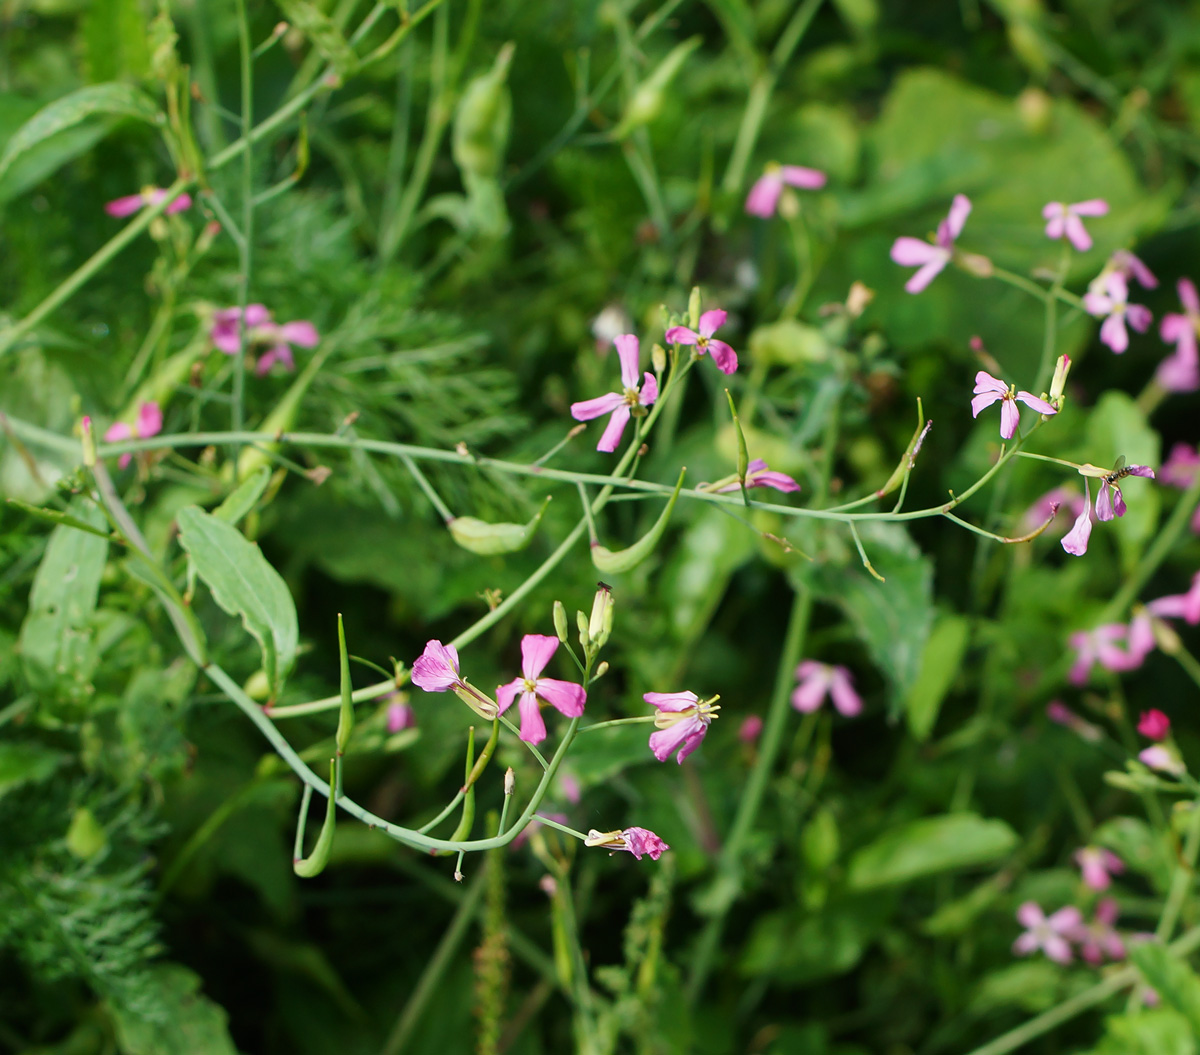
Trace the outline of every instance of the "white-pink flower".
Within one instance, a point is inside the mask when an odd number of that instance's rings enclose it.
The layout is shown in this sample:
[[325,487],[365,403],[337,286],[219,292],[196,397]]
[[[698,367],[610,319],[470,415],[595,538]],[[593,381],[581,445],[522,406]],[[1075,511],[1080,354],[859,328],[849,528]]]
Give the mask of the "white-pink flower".
[[843,666],[826,664],[813,660],[807,660],[800,663],[795,671],[799,683],[791,695],[791,705],[803,714],[817,710],[828,696],[832,699],[833,705],[843,716],[854,717],[862,711],[862,701],[853,687],[853,679],[849,670]]
[[677,751],[677,761],[680,765],[702,742],[710,724],[720,709],[716,704],[718,696],[704,701],[690,691],[673,693],[645,693],[643,699],[660,711],[654,722],[656,729],[649,737],[649,745],[656,759],[661,762]]
[[540,677],[542,672],[556,651],[559,644],[558,637],[530,634],[522,638],[522,676],[496,689],[496,697],[500,713],[506,711],[519,696],[520,728],[520,739],[533,744],[539,743],[546,738],[546,728],[540,712],[540,700],[549,703],[568,717],[575,718],[583,714],[587,694],[581,685],[556,679]]
[[825,172],[800,166],[769,163],[765,168],[764,173],[752,186],[745,203],[745,212],[759,217],[768,218],[774,215],[785,184],[798,188],[814,190],[824,186],[827,178]]
[[1186,767],[1175,748],[1170,745],[1156,744],[1141,751],[1138,756],[1139,760],[1150,769],[1176,776],[1186,772]]
[[1128,348],[1129,340],[1126,321],[1138,332],[1145,332],[1152,323],[1152,314],[1149,309],[1142,305],[1128,303],[1128,284],[1122,275],[1115,273],[1108,275],[1105,292],[1090,291],[1084,295],[1083,302],[1086,309],[1092,316],[1105,318],[1100,329],[1100,339],[1119,355]]
[[1119,647],[1118,642],[1127,641],[1128,629],[1124,623],[1102,624],[1089,631],[1078,631],[1070,635],[1069,644],[1076,654],[1074,663],[1069,673],[1071,684],[1081,685],[1086,682],[1093,666],[1097,663],[1109,671],[1120,672],[1135,669],[1141,665],[1143,657]]
[[[149,187],[137,194],[121,197],[108,202],[105,206],[105,211],[111,216],[120,218],[132,215],[148,205],[156,205],[166,198],[167,190],[159,188]],[[169,215],[191,208],[192,200],[188,194],[181,193],[172,200],[163,211]]]
[[1074,857],[1081,871],[1081,877],[1085,885],[1096,891],[1106,890],[1111,884],[1111,875],[1124,872],[1124,864],[1118,856],[1105,848],[1096,846],[1087,846],[1076,851]]
[[1109,210],[1108,203],[1102,199],[1093,199],[1071,204],[1050,201],[1042,210],[1043,217],[1046,221],[1045,233],[1047,237],[1057,240],[1065,236],[1078,251],[1084,252],[1092,248],[1092,239],[1084,227],[1081,217],[1096,217],[1106,215]]
[[[132,439],[146,439],[161,432],[163,421],[161,409],[156,401],[143,402],[139,407],[137,420],[133,425],[119,421],[110,426],[104,436],[105,442],[116,442]],[[120,456],[118,464],[123,470],[130,462],[133,454],[125,453]]]
[[900,265],[919,268],[905,284],[905,289],[913,295],[924,290],[938,273],[945,268],[952,258],[954,245],[963,228],[972,208],[970,200],[964,194],[957,194],[953,200],[947,218],[938,225],[934,243],[907,236],[896,239],[890,251],[891,260]]
[[710,352],[714,363],[724,374],[732,374],[737,370],[738,362],[737,355],[730,345],[723,341],[715,339],[713,335],[726,322],[727,312],[721,309],[712,309],[702,314],[699,319],[699,332],[683,326],[676,326],[666,330],[665,339],[668,343],[695,346],[695,356],[701,356]]
[[639,340],[634,334],[623,334],[615,337],[614,342],[619,356],[623,390],[572,404],[571,413],[576,420],[585,421],[607,414],[611,416],[597,446],[598,451],[615,452],[625,428],[635,408],[643,408],[652,405],[658,397],[658,384],[653,374],[645,372],[639,389]]
[[1160,335],[1163,341],[1175,345],[1175,351],[1161,362],[1156,372],[1156,380],[1166,390],[1176,392],[1188,392],[1200,389],[1200,354],[1198,354],[1197,335],[1200,331],[1200,299],[1195,286],[1188,278],[1181,278],[1177,284],[1177,290],[1184,312],[1164,314],[1160,324]]
[[1041,949],[1049,959],[1062,964],[1069,963],[1073,957],[1069,937],[1082,923],[1082,914],[1073,906],[1067,906],[1047,917],[1039,905],[1032,901],[1021,904],[1016,913],[1016,918],[1027,930],[1014,941],[1013,950],[1015,954],[1025,956]]
[[998,400],[1002,401],[1000,431],[1002,438],[1011,440],[1019,423],[1020,412],[1016,405],[1017,400],[1044,415],[1053,415],[1058,412],[1051,404],[1027,391],[1019,391],[981,369],[976,375],[972,405],[973,417],[977,417],[981,411]]

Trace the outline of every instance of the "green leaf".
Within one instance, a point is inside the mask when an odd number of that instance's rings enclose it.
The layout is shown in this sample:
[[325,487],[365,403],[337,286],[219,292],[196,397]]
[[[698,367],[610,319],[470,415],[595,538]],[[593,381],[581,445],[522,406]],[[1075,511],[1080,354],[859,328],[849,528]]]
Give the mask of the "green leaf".
[[1041,1012],[1058,1003],[1063,975],[1061,968],[1045,959],[1012,964],[983,976],[970,1001],[970,1011],[980,1015],[1007,1008],[1016,1008],[1028,1014]]
[[1165,894],[1169,887],[1176,865],[1173,855],[1167,851],[1163,841],[1144,820],[1132,817],[1116,817],[1105,822],[1094,832],[1093,841],[1097,844],[1106,847],[1119,856],[1127,867],[1149,878],[1158,892]]
[[1190,1025],[1193,1034],[1200,1035],[1200,979],[1188,964],[1165,946],[1151,942],[1139,942],[1130,946],[1129,958],[1141,973],[1146,983],[1158,993],[1162,1000],[1184,1016]]
[[272,698],[278,698],[284,679],[293,666],[298,642],[297,614],[293,600],[283,580],[267,561],[257,545],[246,540],[236,528],[195,506],[187,506],[179,512],[180,543],[189,555],[200,578],[208,585],[214,599],[223,610],[242,619],[243,624],[259,643]]
[[149,71],[149,51],[148,28],[140,0],[105,0],[86,6],[80,29],[84,47],[84,56],[89,79],[94,82],[116,81],[125,78],[142,79]]
[[255,470],[213,510],[213,515],[228,524],[235,525],[251,511],[266,488],[271,478],[271,470],[266,466],[261,466]]
[[905,705],[908,724],[911,733],[919,741],[927,740],[934,726],[942,703],[959,670],[969,639],[969,622],[961,616],[947,614],[939,617],[926,643],[918,675],[907,695]]
[[222,1008],[200,992],[201,978],[178,964],[157,964],[150,968],[150,976],[144,984],[152,986],[153,996],[148,999],[155,1014],[142,1016],[127,1008],[115,1005],[110,1007],[116,1029],[118,1049],[126,1055],[236,1055],[237,1050],[228,1034],[226,1014]]
[[357,58],[340,30],[316,5],[308,0],[277,0],[291,25],[309,39],[314,47],[335,69],[339,74],[344,75],[351,71],[357,63]]
[[1106,1021],[1106,1034],[1099,1044],[1087,1055],[1196,1055],[1196,1040],[1186,1018],[1170,1008],[1157,1008],[1124,1015],[1111,1016]]
[[866,890],[902,883],[949,871],[997,862],[1010,853],[1017,843],[1017,834],[1003,821],[985,819],[970,813],[958,813],[911,821],[893,829],[855,853],[849,864],[847,882],[851,889]]
[[0,796],[26,782],[38,783],[50,777],[67,758],[65,754],[35,742],[0,741]]

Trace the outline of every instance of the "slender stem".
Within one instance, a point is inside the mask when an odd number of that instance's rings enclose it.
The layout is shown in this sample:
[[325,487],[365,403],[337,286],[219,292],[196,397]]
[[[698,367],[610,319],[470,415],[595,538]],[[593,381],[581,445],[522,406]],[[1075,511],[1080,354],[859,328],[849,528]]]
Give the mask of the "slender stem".
[[538,814],[534,816],[539,823],[563,832],[572,836],[581,841],[586,840],[587,836],[583,833],[576,830],[549,817]]
[[[249,143],[242,155],[242,238],[239,245],[239,297],[238,346],[234,361],[231,412],[232,429],[235,433],[243,430],[244,414],[245,366],[247,340],[246,312],[249,302],[252,260],[254,209],[253,180],[253,151]],[[246,0],[237,0],[239,32],[241,99],[241,136],[248,141],[253,127],[253,71],[252,48]],[[232,446],[232,462],[236,479],[240,458],[240,445],[235,441]]]
[[1182,859],[1177,862],[1166,901],[1155,934],[1156,940],[1163,942],[1169,940],[1194,882],[1197,855],[1200,850],[1200,799],[1193,801],[1184,844]]
[[423,473],[408,454],[400,455],[400,459],[414,478],[420,488],[437,511],[444,522],[448,523],[455,519],[454,515],[437,493]]
[[616,726],[651,723],[656,720],[657,715],[646,715],[640,716],[609,720],[582,727],[578,730],[580,735],[589,732]]

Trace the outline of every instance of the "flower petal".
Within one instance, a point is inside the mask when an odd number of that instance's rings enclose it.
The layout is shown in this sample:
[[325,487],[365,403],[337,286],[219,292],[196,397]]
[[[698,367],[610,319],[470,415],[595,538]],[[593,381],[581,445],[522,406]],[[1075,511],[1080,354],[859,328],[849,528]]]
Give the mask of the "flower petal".
[[903,236],[895,240],[890,251],[892,261],[902,266],[919,266],[941,258],[944,252],[941,248],[926,241],[908,236]]
[[636,335],[630,334],[620,334],[614,340],[620,362],[620,372],[624,387],[634,389],[638,388],[639,364],[639,341]]
[[643,406],[649,406],[656,402],[659,393],[657,380],[653,374],[646,372],[643,376],[643,381],[639,395],[639,404]]
[[597,450],[611,453],[616,450],[626,425],[630,417],[630,408],[623,403],[613,410],[609,421],[597,445]]
[[1121,354],[1128,348],[1129,341],[1122,314],[1113,314],[1108,316],[1102,324],[1100,330],[1100,340],[1111,348],[1114,353]]
[[546,728],[540,713],[540,709],[537,698],[534,693],[526,691],[521,693],[519,705],[520,719],[520,729],[519,738],[523,741],[534,744],[542,742],[546,737]]
[[521,645],[522,659],[522,674],[527,679],[535,682],[558,648],[559,641],[556,636],[528,634],[523,637]]
[[572,718],[582,716],[586,702],[586,693],[582,685],[561,680],[548,678],[541,678],[536,681],[538,695],[566,716]]
[[783,180],[779,174],[768,174],[759,178],[752,187],[745,202],[745,211],[749,214],[764,218],[768,218],[774,215],[783,187]]
[[519,692],[523,691],[524,685],[524,679],[519,677],[514,679],[509,683],[497,687],[496,698],[499,713],[504,713],[511,706]]
[[1021,401],[1027,406],[1045,415],[1052,415],[1057,413],[1057,409],[1044,400],[1026,391],[1019,391],[1016,396],[1016,399]]
[[1016,405],[1015,399],[1007,398],[1002,399],[1001,411],[1000,435],[1005,439],[1011,439],[1019,424],[1020,413]]
[[642,694],[645,702],[655,707],[661,712],[680,712],[695,706],[699,702],[699,698],[694,692],[688,691],[671,693],[659,693],[653,692]]
[[1061,540],[1062,548],[1071,555],[1080,556],[1086,552],[1092,528],[1090,516],[1090,495],[1088,491],[1087,479],[1085,477],[1085,505],[1083,510],[1077,518],[1072,528]]
[[727,312],[722,309],[711,309],[701,315],[699,321],[699,331],[702,337],[711,337],[725,322],[727,318]]
[[738,365],[738,358],[731,346],[721,340],[710,339],[708,343],[708,349],[715,364],[726,375],[736,372]]
[[459,658],[454,645],[443,645],[439,640],[429,640],[423,653],[413,664],[410,681],[428,692],[444,692],[460,682],[459,671]]
[[945,223],[946,223],[951,240],[957,239],[960,234],[971,211],[972,205],[969,199],[962,193],[955,195]]
[[1093,217],[1106,215],[1109,211],[1109,205],[1105,199],[1091,199],[1071,204],[1068,208],[1069,212],[1078,216],[1086,216]]
[[854,717],[860,713],[863,705],[861,699],[854,689],[852,683],[852,676],[844,667],[834,666],[830,683],[830,695],[834,706],[844,717]]
[[159,404],[153,400],[141,404],[139,411],[137,433],[139,437],[144,439],[156,435],[161,432],[163,421],[162,411]]
[[1088,251],[1092,246],[1092,240],[1082,222],[1076,214],[1072,213],[1067,215],[1064,222],[1064,228],[1066,236],[1076,250],[1082,252]]
[[611,393],[573,404],[570,409],[572,417],[580,421],[587,421],[611,412],[624,404],[624,396],[619,393]]
[[911,294],[921,293],[930,283],[945,267],[948,261],[948,257],[938,257],[923,265],[905,284],[905,290]]
[[827,175],[822,171],[806,167],[791,165],[784,165],[781,170],[782,180],[793,187],[805,189],[821,189],[827,181]]
[[105,210],[110,216],[121,218],[131,215],[141,209],[147,203],[140,193],[117,198],[105,204]]
[[694,345],[698,343],[700,339],[700,335],[690,328],[683,326],[676,326],[667,330],[664,336],[665,341],[669,344],[679,344]]
[[656,730],[649,736],[649,747],[658,761],[665,762],[672,753],[679,749],[680,753],[679,763],[683,758],[683,748],[688,737],[691,732],[691,722],[681,721],[666,729]]
[[318,332],[313,324],[306,320],[298,320],[283,324],[280,328],[280,334],[283,340],[301,347],[310,348],[315,347],[320,341]]

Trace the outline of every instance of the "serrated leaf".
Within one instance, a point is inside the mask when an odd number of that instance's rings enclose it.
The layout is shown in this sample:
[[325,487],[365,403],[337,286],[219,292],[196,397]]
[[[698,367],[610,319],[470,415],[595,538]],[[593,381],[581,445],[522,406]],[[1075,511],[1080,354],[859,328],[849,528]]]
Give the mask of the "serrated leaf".
[[339,74],[346,75],[357,63],[357,58],[342,33],[327,15],[308,0],[278,0],[290,24],[307,38],[321,55],[332,65]]
[[851,889],[866,890],[902,883],[962,868],[994,863],[1009,854],[1018,842],[1016,832],[1003,821],[986,819],[970,813],[957,813],[911,821],[892,829],[855,853],[849,864],[847,882]]
[[179,512],[180,543],[189,555],[199,577],[206,583],[219,606],[229,614],[240,617],[245,627],[259,643],[272,698],[278,698],[284,679],[294,664],[298,640],[297,614],[293,600],[283,580],[262,554],[258,546],[250,542],[233,526],[195,506],[187,506]]

